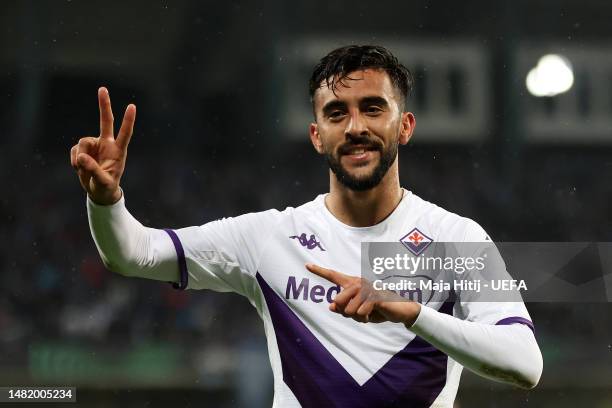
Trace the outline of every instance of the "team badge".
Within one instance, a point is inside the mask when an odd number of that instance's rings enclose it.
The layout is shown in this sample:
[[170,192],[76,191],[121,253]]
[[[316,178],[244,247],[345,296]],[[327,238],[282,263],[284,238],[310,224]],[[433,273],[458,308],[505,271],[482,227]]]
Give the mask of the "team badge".
[[433,240],[424,234],[416,228],[415,228],[399,240],[411,253],[417,256],[421,254],[433,241]]

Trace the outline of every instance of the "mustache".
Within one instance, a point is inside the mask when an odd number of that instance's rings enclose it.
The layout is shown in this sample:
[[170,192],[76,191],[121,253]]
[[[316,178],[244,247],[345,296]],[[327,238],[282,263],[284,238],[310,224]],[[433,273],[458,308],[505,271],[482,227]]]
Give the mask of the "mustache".
[[367,150],[379,151],[383,151],[383,145],[381,141],[377,139],[373,138],[369,136],[353,136],[349,141],[339,146],[337,150],[339,155],[345,155],[350,153],[352,149],[356,146],[360,146]]

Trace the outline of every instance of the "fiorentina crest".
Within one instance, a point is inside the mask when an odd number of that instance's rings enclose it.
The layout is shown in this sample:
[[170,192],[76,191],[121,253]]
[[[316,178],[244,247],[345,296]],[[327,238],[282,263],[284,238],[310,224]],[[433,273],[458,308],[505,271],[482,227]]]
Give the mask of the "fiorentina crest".
[[411,253],[417,256],[423,252],[433,241],[432,239],[428,237],[416,228],[415,228],[399,240]]

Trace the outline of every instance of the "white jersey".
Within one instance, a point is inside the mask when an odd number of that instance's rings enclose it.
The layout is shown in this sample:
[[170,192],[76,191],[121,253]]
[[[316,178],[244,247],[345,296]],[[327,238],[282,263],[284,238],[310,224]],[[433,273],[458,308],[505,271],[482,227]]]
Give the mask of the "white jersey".
[[[272,210],[219,220],[201,226],[167,231],[167,244],[176,251],[181,279],[178,286],[184,288],[232,291],[247,297],[257,310],[264,323],[275,386],[274,407],[452,407],[458,387],[462,366],[402,325],[394,323],[363,324],[329,311],[327,307],[341,288],[305,270],[304,264],[312,263],[350,275],[360,276],[361,242],[397,242],[415,229],[431,240],[438,242],[479,242],[488,239],[487,234],[476,222],[449,212],[404,190],[404,196],[398,206],[385,220],[374,226],[361,228],[345,225],[333,216],[325,206],[323,195],[297,208],[288,208],[283,211]],[[444,313],[464,320],[492,325],[521,323],[533,329],[530,318],[522,302],[506,303],[462,302],[459,298],[452,302],[438,302],[422,308],[421,315]]]

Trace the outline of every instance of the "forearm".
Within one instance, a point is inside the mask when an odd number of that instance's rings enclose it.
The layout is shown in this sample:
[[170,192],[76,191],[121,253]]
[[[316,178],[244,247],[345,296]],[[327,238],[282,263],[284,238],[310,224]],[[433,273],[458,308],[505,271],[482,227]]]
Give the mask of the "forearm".
[[95,204],[88,196],[87,203],[88,218],[91,232],[99,253],[106,267],[111,270],[126,276],[135,276],[164,281],[176,281],[178,277],[178,269],[175,250],[171,241],[165,231],[145,227],[129,213],[125,206],[125,202],[123,197],[113,205],[103,206]]
[[541,353],[531,329],[523,324],[503,325],[493,325],[461,320],[452,316],[438,312],[422,305],[418,318],[409,329],[462,365],[482,376],[495,380],[516,385],[525,388],[533,388],[538,382],[542,372],[543,363]]

